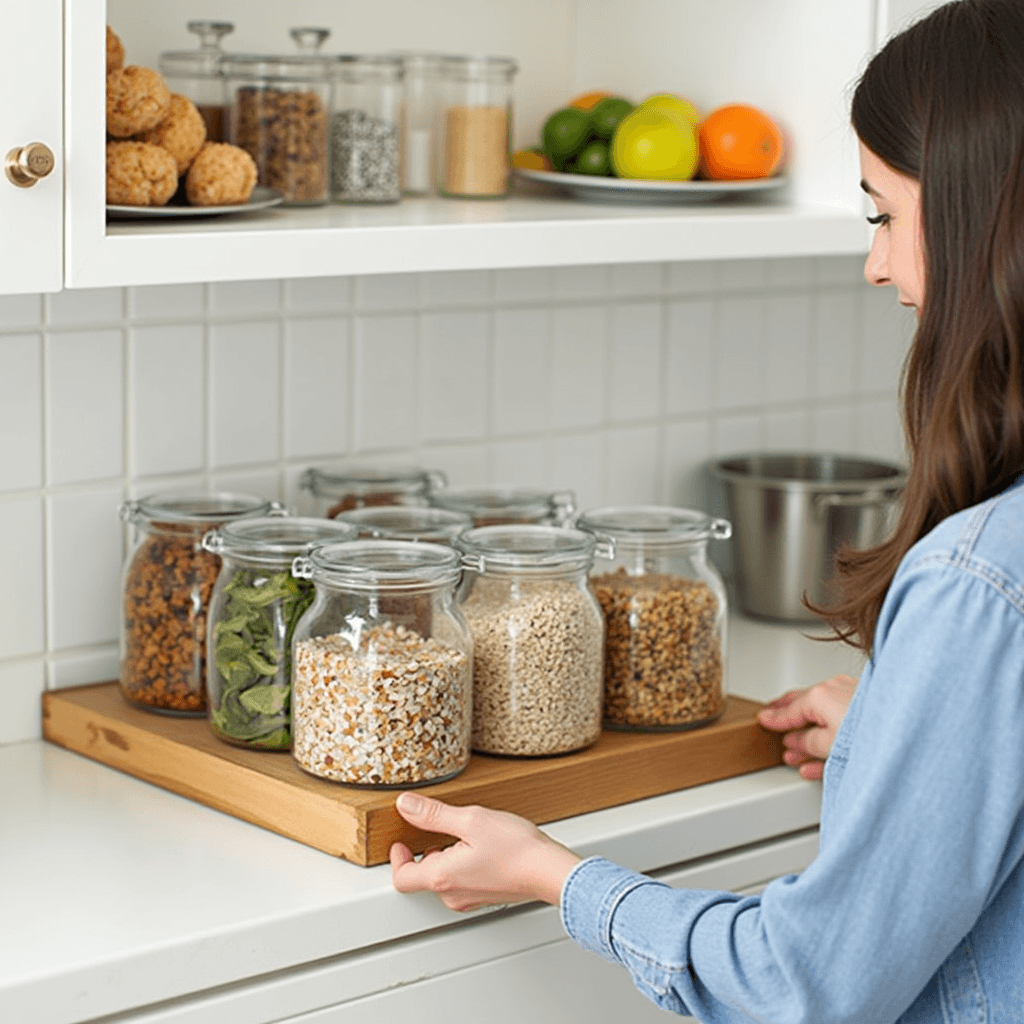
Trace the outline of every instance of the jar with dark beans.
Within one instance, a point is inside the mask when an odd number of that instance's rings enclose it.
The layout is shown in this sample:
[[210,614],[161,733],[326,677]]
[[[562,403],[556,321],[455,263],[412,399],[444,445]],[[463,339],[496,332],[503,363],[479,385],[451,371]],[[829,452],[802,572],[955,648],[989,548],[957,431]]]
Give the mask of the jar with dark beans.
[[725,670],[726,596],[722,580],[705,555],[710,538],[726,539],[732,531],[729,523],[689,510],[655,506],[594,509],[579,517],[577,526],[609,541],[614,555],[596,558],[590,584],[604,614],[606,633],[604,672],[604,722],[611,727],[644,731],[687,729],[714,721],[726,706]]
[[120,688],[127,701],[168,714],[202,716],[206,711],[205,686],[208,603],[220,568],[220,558],[202,549],[202,537],[210,528],[236,518],[266,514],[273,505],[260,497],[228,494],[186,495],[155,495],[121,505],[121,518],[135,530],[122,578],[122,616],[120,650]]

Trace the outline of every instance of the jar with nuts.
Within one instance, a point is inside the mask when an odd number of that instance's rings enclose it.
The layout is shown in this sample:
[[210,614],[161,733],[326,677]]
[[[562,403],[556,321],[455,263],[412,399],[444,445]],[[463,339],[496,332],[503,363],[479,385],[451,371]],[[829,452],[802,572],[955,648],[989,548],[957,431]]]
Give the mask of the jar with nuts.
[[587,582],[598,541],[583,531],[555,526],[514,524],[473,528],[460,535],[455,544],[463,554],[464,575],[458,599],[474,640],[473,748],[482,753],[510,756],[538,756],[560,754],[583,749],[598,740],[601,730],[604,628],[601,610]]
[[122,618],[120,636],[120,689],[126,700],[148,709],[174,715],[205,716],[207,707],[205,692],[207,615],[210,597],[222,562],[218,556],[202,548],[202,538],[210,529],[243,517],[264,516],[278,505],[260,497],[241,494],[168,494],[153,495],[121,504],[119,514],[132,532],[122,577]]
[[353,509],[386,505],[428,505],[430,493],[435,489],[447,485],[447,476],[439,470],[425,470],[411,466],[352,465],[313,467],[303,473],[299,482],[300,490],[307,492],[303,502],[310,507],[309,514],[331,518]]
[[349,785],[382,788],[410,787],[452,779],[470,763],[473,643],[454,596],[460,573],[459,555],[450,547],[420,542],[367,539],[325,544],[293,562],[293,575],[312,580],[316,591],[314,601],[295,627],[292,656],[292,754],[299,766],[310,774]]
[[707,724],[722,714],[726,695],[725,678],[727,599],[723,580],[707,557],[707,541],[731,536],[731,523],[691,510],[662,506],[604,507],[583,513],[576,526],[612,544],[613,555],[596,557],[590,583],[603,611],[606,625],[604,697],[604,721],[608,727],[641,731],[681,730]]
[[232,521],[205,534],[202,541],[203,549],[221,558],[222,565],[209,602],[206,688],[210,728],[216,736],[234,745],[267,750],[289,750],[291,743],[291,643],[295,626],[314,598],[314,584],[291,575],[292,562],[319,544],[356,538],[356,527],[339,521],[287,516],[269,516]]

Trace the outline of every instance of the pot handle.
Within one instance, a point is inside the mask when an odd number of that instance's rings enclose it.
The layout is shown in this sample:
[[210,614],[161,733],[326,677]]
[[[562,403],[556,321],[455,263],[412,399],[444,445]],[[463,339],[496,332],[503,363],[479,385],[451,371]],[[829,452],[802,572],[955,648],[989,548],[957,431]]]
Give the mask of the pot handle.
[[813,502],[816,512],[820,515],[824,515],[829,508],[838,507],[842,508],[879,506],[891,504],[898,500],[900,492],[896,491],[889,492],[837,493],[813,495]]

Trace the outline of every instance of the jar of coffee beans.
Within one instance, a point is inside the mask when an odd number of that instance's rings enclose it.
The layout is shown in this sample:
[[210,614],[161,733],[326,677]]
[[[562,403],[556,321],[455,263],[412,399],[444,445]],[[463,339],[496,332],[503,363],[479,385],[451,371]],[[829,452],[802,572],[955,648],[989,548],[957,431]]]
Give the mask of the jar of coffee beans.
[[418,786],[450,779],[469,765],[472,704],[472,640],[454,597],[460,574],[459,555],[452,548],[429,543],[368,539],[326,544],[295,560],[292,571],[299,578],[312,580],[316,590],[314,601],[295,627],[292,655],[292,755],[300,767],[311,774],[348,785],[382,788]]
[[710,539],[727,539],[731,534],[731,523],[691,510],[662,506],[604,507],[583,513],[575,525],[612,545],[612,553],[596,556],[590,584],[604,614],[606,629],[604,677],[604,721],[609,727],[643,731],[682,730],[710,723],[723,712],[726,694],[725,678],[727,599],[722,579],[706,555]]
[[598,542],[587,532],[553,526],[516,524],[474,528],[460,535],[454,543],[463,554],[464,573],[458,599],[474,640],[473,748],[479,752],[509,756],[539,756],[567,753],[588,747],[599,738],[601,725],[604,627],[601,610],[586,581]]
[[122,504],[118,512],[132,533],[122,576],[122,618],[120,636],[120,688],[126,700],[149,709],[174,715],[204,716],[207,705],[205,693],[207,614],[210,599],[221,565],[220,557],[202,548],[202,537],[210,529],[243,517],[262,516],[279,506],[260,497],[241,494],[168,494],[153,495]]

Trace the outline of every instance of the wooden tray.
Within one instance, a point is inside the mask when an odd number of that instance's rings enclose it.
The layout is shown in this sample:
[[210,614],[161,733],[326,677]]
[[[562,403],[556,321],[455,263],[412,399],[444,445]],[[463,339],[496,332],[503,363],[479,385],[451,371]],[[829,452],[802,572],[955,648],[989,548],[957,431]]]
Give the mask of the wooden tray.
[[[394,810],[395,791],[354,788],[313,777],[303,772],[286,752],[263,752],[234,747],[215,738],[205,720],[163,716],[126,703],[116,683],[100,683],[43,693],[43,733],[47,740],[174,792],[357,864],[372,865],[386,862],[391,843],[401,839],[417,852],[444,844],[437,835],[412,829]],[[424,788],[426,793],[458,805],[479,804],[518,813],[539,824],[781,764],[782,748],[779,736],[762,729],[754,717],[762,705],[732,696],[719,721],[692,731],[651,734],[606,731],[593,747],[578,753],[547,758],[511,759],[474,755],[468,768],[455,779]]]

